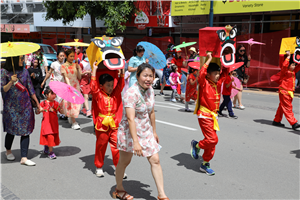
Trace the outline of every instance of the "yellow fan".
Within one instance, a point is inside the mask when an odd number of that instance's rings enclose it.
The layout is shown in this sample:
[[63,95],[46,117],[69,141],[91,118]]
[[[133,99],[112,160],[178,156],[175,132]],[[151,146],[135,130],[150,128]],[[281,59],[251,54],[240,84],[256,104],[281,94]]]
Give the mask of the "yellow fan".
[[[37,51],[40,47],[39,45],[34,43],[28,42],[11,42],[9,41],[5,43],[1,43],[1,57],[13,57],[17,56],[24,55]],[[13,67],[13,71],[15,75],[14,65],[12,61]]]
[[71,46],[78,47],[82,47],[86,46],[86,47],[90,45],[91,44],[79,42],[78,43],[79,39],[74,39],[75,42],[70,42],[57,44],[54,45],[65,46]]

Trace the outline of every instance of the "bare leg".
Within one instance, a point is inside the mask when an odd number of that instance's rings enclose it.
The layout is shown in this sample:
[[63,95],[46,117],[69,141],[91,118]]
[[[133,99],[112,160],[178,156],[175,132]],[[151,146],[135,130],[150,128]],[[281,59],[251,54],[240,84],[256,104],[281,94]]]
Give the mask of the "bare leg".
[[[125,190],[122,183],[123,183],[123,178],[125,171],[126,167],[130,164],[133,154],[134,153],[125,152],[120,150],[119,152],[120,154],[119,160],[116,169],[116,189],[120,191],[125,191]],[[119,193],[121,197],[123,194],[123,193]]]
[[166,84],[166,81],[164,77],[164,80],[161,86],[161,90],[160,93],[163,93],[163,90]]
[[72,122],[72,124],[76,122],[75,118],[74,117],[70,117]]
[[[236,96],[240,107],[241,105],[242,107],[242,91],[239,91],[237,95]],[[240,89],[243,90],[243,86],[241,85]]]
[[161,198],[166,198],[167,196],[165,195],[163,181],[163,174],[162,169],[161,167],[158,153],[155,154],[147,158],[151,166],[151,171],[157,187],[158,192],[158,196]]
[[88,94],[84,94],[84,100],[85,98],[84,107],[87,109],[85,110],[89,110],[89,106],[88,101],[89,97]]
[[53,147],[52,146],[48,146],[49,148],[49,152],[53,152]]

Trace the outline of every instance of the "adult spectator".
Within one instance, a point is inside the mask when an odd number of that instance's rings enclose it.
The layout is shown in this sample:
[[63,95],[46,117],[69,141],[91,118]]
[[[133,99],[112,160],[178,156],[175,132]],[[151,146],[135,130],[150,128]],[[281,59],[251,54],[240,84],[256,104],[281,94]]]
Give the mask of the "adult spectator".
[[170,67],[169,66],[171,62],[171,61],[173,58],[173,49],[174,45],[171,43],[168,45],[167,52],[165,55],[165,56],[167,60],[166,66],[163,69],[163,75],[161,79],[161,88],[160,95],[164,96],[164,95],[163,91],[166,84],[170,85],[169,78],[171,71]]
[[152,85],[155,75],[155,70],[151,65],[143,63],[139,66],[136,72],[137,82],[125,92],[124,99],[123,97],[125,111],[122,119],[119,125],[118,134],[118,147],[120,155],[119,161],[116,170],[116,181],[117,185],[112,197],[123,199],[133,199],[133,197],[126,192],[123,186],[123,178],[125,170],[131,161],[133,155],[147,157],[148,160],[151,166],[151,171],[158,190],[158,199],[168,199],[165,194],[163,183],[163,174],[158,153],[160,150],[159,139],[156,132],[155,117],[154,105],[155,101],[154,96],[154,92]]
[[30,68],[28,68],[28,72],[30,76],[32,82],[36,95],[36,96],[40,103],[41,99],[40,93],[41,95],[41,83],[43,82],[43,78],[41,69],[40,68],[40,64],[38,59],[34,59]]
[[[250,53],[247,57],[246,50],[246,49],[244,45],[239,45],[237,49],[236,58],[235,62],[242,62],[244,63],[241,67],[236,70],[237,74],[237,78],[241,81],[241,85],[240,90],[234,98],[233,103],[233,107],[235,108],[242,109],[242,110],[246,108],[242,105],[242,98],[243,84],[246,84],[249,78],[249,76],[245,73],[245,69],[249,67],[250,65],[251,56]],[[236,105],[236,101],[238,101],[238,106]]]
[[[34,100],[38,108],[40,108],[38,100],[36,97],[34,89],[29,75],[28,70],[23,68],[24,56],[18,56],[14,57],[8,57],[4,66],[1,70],[1,92],[3,100],[3,114],[2,116],[4,132],[7,133],[5,137],[6,159],[11,161],[15,160],[15,156],[12,154],[11,149],[13,141],[15,136],[21,136],[21,140],[20,144],[21,148],[21,159],[20,163],[23,165],[32,166],[36,164],[32,161],[27,159],[28,150],[29,146],[29,136],[33,131],[35,123],[34,113],[31,102],[30,97]],[[13,64],[15,69],[15,73],[14,75],[13,68]]]
[[133,55],[134,56],[130,58],[128,66],[128,70],[131,74],[130,75],[129,87],[131,87],[137,80],[136,76],[136,72],[138,68],[139,65],[143,63],[147,63],[149,62],[147,58],[146,60],[143,55],[144,55],[145,49],[140,45],[138,45],[134,50]]

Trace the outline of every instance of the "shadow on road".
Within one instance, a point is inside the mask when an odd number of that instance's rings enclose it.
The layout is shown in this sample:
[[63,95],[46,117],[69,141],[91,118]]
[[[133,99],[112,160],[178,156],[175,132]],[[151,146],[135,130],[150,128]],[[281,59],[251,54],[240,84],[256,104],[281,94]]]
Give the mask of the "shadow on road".
[[200,173],[199,169],[201,164],[203,161],[202,157],[200,155],[199,160],[197,160],[193,159],[190,154],[185,153],[181,153],[172,157],[171,158],[180,162],[176,165],[179,166],[183,166],[188,169],[193,171],[198,172]]
[[[6,154],[5,156],[6,151],[1,152],[1,164],[6,164],[20,162],[21,158],[21,154],[20,149],[14,149],[16,150],[12,150],[12,154],[15,156],[15,160],[13,161],[8,161],[6,158]],[[27,158],[30,159],[31,159],[38,156],[40,153],[41,152],[35,149],[29,149],[28,152]]]
[[298,150],[294,150],[289,153],[291,154],[295,154],[295,157],[299,159],[300,159],[300,149]]
[[[80,125],[85,124],[92,122],[92,118],[76,118],[76,122]],[[71,128],[71,124],[69,124],[68,120],[59,120],[59,125],[60,125],[64,128]]]
[[[83,169],[87,169],[93,173],[94,175],[96,168],[94,162],[95,155],[93,153],[92,155],[81,157],[79,158],[85,163],[85,167],[84,165]],[[109,175],[114,176],[114,170],[113,165],[114,167],[112,159],[108,158],[108,155],[106,155],[104,159],[104,164],[102,168],[104,172],[108,173]]]
[[82,128],[81,127],[80,131],[85,133],[94,134],[94,126],[90,126]]
[[[273,120],[259,119],[254,119],[253,121],[257,123],[268,125],[274,126],[272,124]],[[291,128],[291,126],[289,127],[277,127],[280,128],[285,129],[289,132],[299,135],[300,135],[300,131],[296,131]]]
[[[130,180],[128,181],[124,180],[123,183],[125,189],[128,194],[132,196],[136,199],[136,198],[140,199],[155,200],[156,200],[156,197],[151,196],[151,194],[152,190],[149,190],[145,189],[150,187],[150,186],[146,184],[144,184],[139,181]],[[113,186],[110,191],[110,195],[112,196],[112,194],[115,190],[115,187],[117,186]]]

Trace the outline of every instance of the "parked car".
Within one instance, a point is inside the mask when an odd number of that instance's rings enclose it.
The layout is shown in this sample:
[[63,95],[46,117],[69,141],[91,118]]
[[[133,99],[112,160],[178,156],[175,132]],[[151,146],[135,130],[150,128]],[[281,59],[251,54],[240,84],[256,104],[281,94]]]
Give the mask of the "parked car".
[[47,60],[48,64],[48,67],[49,69],[52,63],[53,62],[57,60],[57,53],[54,48],[47,44],[39,44],[43,53],[45,56]]

